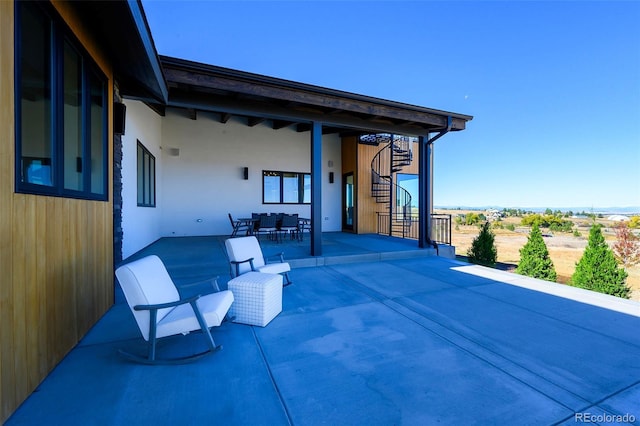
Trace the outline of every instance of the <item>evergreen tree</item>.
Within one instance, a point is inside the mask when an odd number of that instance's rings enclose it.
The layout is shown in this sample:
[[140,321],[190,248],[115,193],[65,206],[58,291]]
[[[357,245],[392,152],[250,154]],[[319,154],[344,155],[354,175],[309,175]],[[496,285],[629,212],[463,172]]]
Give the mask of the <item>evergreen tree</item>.
[[557,278],[553,263],[549,256],[549,252],[545,243],[538,225],[534,222],[527,242],[520,251],[520,260],[516,270],[518,274],[555,282]]
[[570,280],[569,284],[574,286],[620,297],[625,298],[629,297],[630,289],[626,285],[627,273],[617,265],[613,252],[606,243],[599,224],[591,227],[588,243],[584,253],[580,260],[576,265],[576,269]]
[[480,264],[487,266],[494,266],[497,259],[497,250],[494,243],[495,235],[490,231],[489,222],[485,222],[482,226],[479,234],[472,242],[472,244],[467,253],[470,262]]

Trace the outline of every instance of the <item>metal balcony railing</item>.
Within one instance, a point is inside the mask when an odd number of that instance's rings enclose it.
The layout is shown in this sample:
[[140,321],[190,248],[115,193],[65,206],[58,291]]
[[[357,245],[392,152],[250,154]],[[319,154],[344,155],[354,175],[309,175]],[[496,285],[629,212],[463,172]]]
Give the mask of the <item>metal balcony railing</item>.
[[[419,218],[417,214],[397,214],[391,217],[389,213],[377,212],[377,233],[381,235],[388,235],[402,238],[419,239],[419,225],[418,220]],[[431,241],[441,244],[451,245],[452,225],[451,215],[441,214],[433,214],[431,217],[431,233],[430,237]]]

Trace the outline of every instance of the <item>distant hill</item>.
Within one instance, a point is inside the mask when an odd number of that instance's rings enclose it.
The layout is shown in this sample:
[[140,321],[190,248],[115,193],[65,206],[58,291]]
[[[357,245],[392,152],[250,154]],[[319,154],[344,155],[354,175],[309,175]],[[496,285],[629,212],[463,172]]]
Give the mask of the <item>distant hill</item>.
[[571,211],[575,213],[583,212],[606,215],[622,214],[623,215],[640,215],[640,206],[622,207],[600,207],[596,208],[592,207],[532,207],[510,206],[506,207],[502,206],[435,206],[436,209],[458,210],[475,210],[484,211],[490,209],[504,210],[504,208],[511,209],[517,209],[536,212],[543,212],[548,208],[554,211],[559,210],[563,212]]

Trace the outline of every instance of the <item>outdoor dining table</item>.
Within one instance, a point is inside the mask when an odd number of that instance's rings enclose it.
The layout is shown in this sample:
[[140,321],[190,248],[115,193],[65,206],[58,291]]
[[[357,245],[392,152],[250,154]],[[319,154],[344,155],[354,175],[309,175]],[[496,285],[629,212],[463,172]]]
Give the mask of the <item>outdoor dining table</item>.
[[258,223],[260,219],[258,218],[239,218],[237,219],[240,224],[240,226],[247,226],[248,228],[247,235],[253,235],[255,223]]

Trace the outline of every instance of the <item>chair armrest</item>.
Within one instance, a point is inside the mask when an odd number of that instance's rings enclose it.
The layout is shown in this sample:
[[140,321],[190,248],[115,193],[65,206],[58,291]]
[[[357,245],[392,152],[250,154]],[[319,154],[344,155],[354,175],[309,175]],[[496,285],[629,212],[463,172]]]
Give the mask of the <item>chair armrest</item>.
[[267,260],[270,258],[274,258],[278,257],[280,261],[280,263],[284,263],[284,252],[281,252],[279,253],[265,257],[265,260]]
[[235,265],[236,269],[236,276],[239,276],[239,265],[243,263],[249,262],[251,270],[254,271],[256,270],[253,263],[254,258],[250,258],[245,260],[239,261],[230,261],[230,264]]
[[191,303],[195,301],[201,297],[200,295],[197,295],[186,299],[182,299],[177,301],[164,303],[160,304],[144,305],[137,305],[132,308],[137,311],[142,310],[155,310],[169,308],[178,306],[187,303]]

